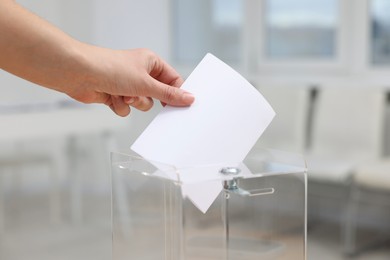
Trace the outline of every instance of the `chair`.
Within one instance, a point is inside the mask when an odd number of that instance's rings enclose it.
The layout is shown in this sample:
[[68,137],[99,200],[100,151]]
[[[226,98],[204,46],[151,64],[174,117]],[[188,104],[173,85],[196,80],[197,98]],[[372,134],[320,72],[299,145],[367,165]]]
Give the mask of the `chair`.
[[[66,179],[62,184],[69,184],[70,218],[73,223],[80,223],[82,219],[82,195],[83,189],[82,177],[85,165],[80,162],[85,158],[80,154],[82,149],[79,145],[80,139],[94,135],[98,139],[115,132],[128,124],[126,119],[117,117],[105,107],[89,105],[88,107],[67,101],[51,105],[49,110],[46,105],[41,109],[26,112],[19,109],[5,109],[4,113],[0,113],[0,127],[2,131],[0,138],[0,169],[5,166],[10,167],[12,162],[13,167],[17,169],[20,165],[31,166],[37,154],[42,155],[39,164],[49,167],[55,167],[55,172],[48,177],[54,183],[50,185],[50,189],[59,185],[55,183],[60,178]],[[27,151],[15,149],[13,153],[6,149],[2,157],[1,150],[6,141],[10,143],[20,143]],[[53,202],[51,212],[56,214],[55,220],[60,217],[61,205]],[[89,149],[87,154],[90,159],[102,151],[97,149]],[[96,162],[89,165],[102,168],[103,160],[94,158]],[[51,193],[50,200],[59,202],[59,196]],[[21,108],[30,107],[30,103]],[[7,105],[1,108],[15,107]],[[97,171],[105,169],[97,169]]]
[[354,169],[357,164],[363,161],[369,161],[380,158],[383,150],[382,143],[384,126],[385,96],[383,91],[379,89],[369,88],[352,88],[348,87],[338,88],[323,87],[320,92],[314,112],[312,134],[311,146],[306,155],[309,171],[308,179],[336,183],[343,183],[349,180]]
[[[353,255],[358,253],[357,241],[358,239],[358,230],[360,225],[359,216],[364,215],[367,211],[361,208],[368,205],[383,209],[383,206],[390,207],[390,203],[388,201],[390,193],[390,157],[387,153],[386,156],[376,161],[368,163],[363,163],[356,168],[348,201],[347,210],[345,220],[344,231],[345,235],[344,240],[344,252],[349,255]],[[389,140],[390,120],[390,111],[389,110],[386,118],[387,124],[385,130],[386,135],[384,143]],[[382,227],[383,223],[374,225],[364,220],[364,225],[374,227],[377,229]],[[370,244],[378,243],[378,240],[373,239]],[[387,216],[382,221],[387,222]],[[371,222],[381,222],[377,219]],[[377,218],[378,216],[373,216],[373,218]],[[388,240],[388,236],[384,239]],[[367,247],[371,245],[363,245]],[[389,150],[384,149],[385,152]]]
[[[64,144],[60,140],[44,139],[45,143],[37,146],[34,150],[28,149],[32,142],[26,140],[21,143],[12,141],[8,142],[1,141],[0,158],[0,231],[6,223],[5,204],[7,198],[11,198],[15,204],[18,200],[18,196],[12,196],[16,194],[20,195],[22,182],[28,183],[28,190],[41,190],[42,187],[35,182],[38,176],[35,174],[22,174],[25,173],[38,173],[43,171],[47,173],[50,184],[48,191],[49,215],[49,219],[51,223],[59,223],[61,219],[61,204],[59,180],[64,174],[62,165],[63,157],[58,148]],[[7,195],[9,187],[5,183],[12,184],[12,190],[11,197]],[[5,174],[9,172],[11,174]]]
[[[348,200],[352,179],[356,169],[362,162],[369,162],[377,160],[382,156],[383,147],[382,143],[384,128],[385,98],[384,91],[378,88],[322,87],[319,93],[316,104],[313,119],[311,146],[306,155],[308,167],[309,193],[309,215],[314,213],[318,216],[337,223],[342,223],[342,216],[348,204]],[[345,237],[345,229],[341,228],[341,235]]]

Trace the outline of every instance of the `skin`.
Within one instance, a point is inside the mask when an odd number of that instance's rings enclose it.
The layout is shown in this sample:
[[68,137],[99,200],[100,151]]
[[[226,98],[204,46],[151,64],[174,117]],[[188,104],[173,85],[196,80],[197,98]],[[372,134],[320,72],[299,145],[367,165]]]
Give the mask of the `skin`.
[[168,64],[151,51],[146,49],[118,50],[103,48],[83,43],[74,39],[49,23],[20,6],[12,0],[0,0],[0,68],[22,78],[47,88],[62,92],[83,103],[102,103],[108,106],[117,114],[121,116],[128,116],[131,106],[143,111],[149,110],[153,105],[153,98],[160,100],[164,104],[175,106],[190,106],[194,101],[194,96],[180,88],[183,81],[179,74]]

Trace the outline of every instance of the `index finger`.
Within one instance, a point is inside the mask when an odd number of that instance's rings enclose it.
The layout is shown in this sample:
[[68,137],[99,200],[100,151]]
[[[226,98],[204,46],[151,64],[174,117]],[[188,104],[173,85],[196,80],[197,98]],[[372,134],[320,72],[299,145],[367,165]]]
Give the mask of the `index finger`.
[[157,59],[152,69],[149,73],[153,78],[165,84],[175,87],[180,88],[184,81],[177,71],[167,63],[161,59]]

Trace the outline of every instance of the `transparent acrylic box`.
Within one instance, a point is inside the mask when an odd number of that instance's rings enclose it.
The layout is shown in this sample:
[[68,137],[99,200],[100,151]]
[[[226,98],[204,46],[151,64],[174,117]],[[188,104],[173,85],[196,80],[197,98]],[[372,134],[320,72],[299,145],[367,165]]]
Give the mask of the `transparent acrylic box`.
[[[243,175],[237,171],[240,167],[228,168],[234,164],[229,163],[216,172],[215,167],[205,166],[194,167],[191,172],[211,173],[215,181],[220,181],[223,189],[207,211],[203,213],[186,197],[182,196],[182,170],[170,165],[149,161],[131,153],[112,153],[112,207],[113,229],[113,260],[135,259],[140,260],[192,260],[205,259],[216,260],[223,259],[236,260],[266,259],[295,260],[306,259],[306,228],[307,186],[305,161],[299,156],[271,150],[264,150],[250,153],[244,161],[244,167],[250,170],[250,174]],[[209,190],[201,190],[206,194]]]

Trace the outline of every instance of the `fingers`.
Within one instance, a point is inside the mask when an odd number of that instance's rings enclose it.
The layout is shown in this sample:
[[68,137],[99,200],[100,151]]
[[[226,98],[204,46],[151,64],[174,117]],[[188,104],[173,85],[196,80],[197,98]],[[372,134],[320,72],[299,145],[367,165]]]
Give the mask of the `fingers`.
[[152,98],[146,97],[125,97],[123,98],[125,103],[137,109],[142,111],[146,111],[150,110],[153,106],[154,103]]
[[116,96],[112,96],[111,98],[112,102],[109,106],[117,115],[122,116],[126,116],[130,113],[131,109],[130,109],[129,105],[142,111],[148,111],[152,107],[154,102],[151,98],[145,97],[128,97]]
[[174,106],[187,106],[191,105],[194,101],[194,96],[186,91],[180,89],[183,82],[183,80],[175,69],[174,69],[167,63],[163,60],[157,56],[154,56],[153,66],[148,74],[152,77],[152,81],[150,85],[150,89],[148,89],[149,95],[160,100],[162,105],[165,106],[166,104]]
[[125,103],[123,97],[121,96],[110,95],[106,93],[96,92],[95,91],[94,102],[97,103],[102,103],[110,107],[111,110],[116,114],[123,117],[127,116],[130,112],[131,110],[128,104]]
[[114,112],[118,115],[124,117],[128,115],[131,111],[130,107],[128,106],[132,106],[137,109],[143,111],[147,111],[151,109],[154,103],[152,98],[146,97],[129,97],[115,96],[113,95],[108,97],[105,102],[101,102],[109,106],[113,112]]
[[156,80],[154,80],[154,82],[150,90],[150,93],[152,97],[159,99],[162,103],[163,104],[165,104],[173,106],[188,106],[192,104],[194,102],[195,98],[192,94],[186,91],[179,88],[168,85],[160,82]]
[[154,65],[149,73],[153,78],[161,82],[171,86],[179,88],[182,84],[183,80],[177,71],[167,63],[163,60],[157,56],[154,56],[155,60],[156,61],[152,64]]
[[130,112],[131,111],[129,105],[125,103],[123,97],[121,96],[111,96],[111,104],[109,104],[109,107],[118,115],[123,117],[127,116]]
[[160,69],[161,69],[157,75],[155,76],[151,73],[150,75],[157,80],[168,85],[175,87],[180,88],[184,81],[183,80],[180,76],[171,66],[164,62]]

